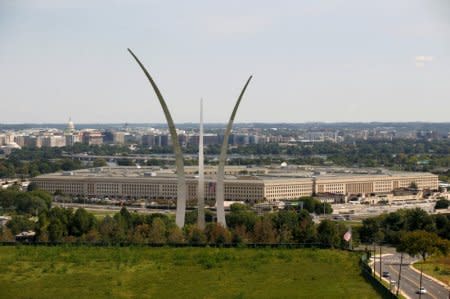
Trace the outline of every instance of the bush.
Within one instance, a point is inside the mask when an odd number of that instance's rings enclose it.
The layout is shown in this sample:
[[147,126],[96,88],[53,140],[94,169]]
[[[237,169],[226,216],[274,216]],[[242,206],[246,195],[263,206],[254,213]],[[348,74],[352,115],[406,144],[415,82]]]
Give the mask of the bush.
[[34,223],[24,216],[19,215],[17,216],[13,216],[11,220],[6,224],[7,228],[11,230],[12,234],[16,235],[17,234],[23,231],[33,230],[35,225],[34,224]]
[[207,240],[205,235],[203,231],[197,227],[195,226],[191,226],[186,229],[187,237],[188,240],[190,244],[194,245],[198,245],[205,244]]
[[450,201],[446,199],[442,198],[437,201],[435,205],[435,209],[448,209],[448,208],[450,205]]
[[231,235],[230,231],[225,228],[221,225],[217,223],[210,223],[205,227],[205,232],[208,242],[212,244],[226,244],[231,242]]

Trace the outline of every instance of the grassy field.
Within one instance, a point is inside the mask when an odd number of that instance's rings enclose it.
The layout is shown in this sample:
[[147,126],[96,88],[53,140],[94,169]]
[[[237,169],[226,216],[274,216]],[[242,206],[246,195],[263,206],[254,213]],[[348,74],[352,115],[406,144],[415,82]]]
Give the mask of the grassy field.
[[[434,257],[428,260],[424,263],[423,264],[423,271],[428,274],[434,277],[447,284],[449,284],[450,282],[450,256],[442,257],[444,256],[440,257]],[[420,269],[420,267],[421,263],[416,263],[415,266],[416,269]]]
[[113,210],[109,211],[105,210],[92,209],[86,208],[87,211],[91,213],[99,220],[103,219],[105,217],[108,215],[112,217],[119,211]]
[[334,250],[294,249],[258,249],[176,248],[155,248],[135,247],[113,248],[79,247],[58,247],[6,246],[0,248],[0,298],[208,298],[379,298],[379,294],[359,275],[358,254]]

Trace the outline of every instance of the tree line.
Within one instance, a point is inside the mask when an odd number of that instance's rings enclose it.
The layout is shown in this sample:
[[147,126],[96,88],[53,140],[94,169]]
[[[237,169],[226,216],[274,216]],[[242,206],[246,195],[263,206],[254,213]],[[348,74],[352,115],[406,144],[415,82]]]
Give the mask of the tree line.
[[[420,140],[396,139],[391,141],[379,140],[360,140],[342,143],[324,142],[308,144],[291,144],[287,146],[277,143],[255,144],[243,145],[230,149],[230,154],[254,155],[254,158],[242,158],[230,160],[230,164],[247,165],[251,164],[264,165],[286,161],[295,164],[326,165],[371,167],[386,167],[396,170],[419,171],[430,171],[443,168],[448,170],[438,170],[442,180],[449,181],[450,153],[450,140]],[[94,155],[118,155],[127,156],[133,154],[167,154],[172,152],[171,147],[152,147],[138,146],[133,150],[125,145],[89,145],[78,143],[73,146],[60,148],[26,148],[15,150],[6,159],[0,159],[0,178],[7,177],[31,177],[41,174],[63,170],[72,170],[96,165],[82,165],[79,161],[68,158],[62,154],[73,154],[86,153]],[[219,154],[221,145],[208,145],[205,149],[206,154]],[[194,154],[198,152],[198,147],[194,145],[189,145],[182,150],[186,153]],[[155,165],[164,166],[167,162],[156,159],[147,160],[147,165]],[[128,159],[118,160],[122,165],[134,165],[135,161]],[[107,161],[99,161],[99,167]],[[191,164],[196,162],[190,160],[185,162]]]
[[333,247],[343,247],[349,245],[341,238],[348,229],[344,224],[326,220],[316,225],[309,211],[313,211],[315,207],[315,200],[305,199],[304,209],[298,207],[259,216],[246,205],[238,204],[233,204],[227,216],[228,228],[223,227],[214,222],[214,214],[208,210],[206,214],[207,225],[204,230],[197,228],[197,210],[189,211],[186,216],[186,226],[182,229],[177,227],[172,216],[160,213],[150,214],[141,214],[130,212],[124,207],[116,214],[99,218],[82,208],[76,209],[56,207],[51,207],[51,196],[43,191],[20,192],[8,190],[0,192],[0,204],[4,212],[8,212],[13,217],[1,230],[1,240],[13,240],[15,235],[23,231],[35,230],[37,240],[43,242],[84,242],[114,244],[144,244],[148,243],[167,244],[231,244],[262,243],[266,244],[289,243],[317,243]]
[[403,238],[413,232],[423,232],[423,235],[434,236],[433,238],[437,238],[445,240],[450,240],[450,214],[444,214],[431,215],[419,208],[413,209],[403,209],[393,212],[362,220],[362,225],[359,229],[360,240],[364,243],[390,244],[396,246],[400,245]]

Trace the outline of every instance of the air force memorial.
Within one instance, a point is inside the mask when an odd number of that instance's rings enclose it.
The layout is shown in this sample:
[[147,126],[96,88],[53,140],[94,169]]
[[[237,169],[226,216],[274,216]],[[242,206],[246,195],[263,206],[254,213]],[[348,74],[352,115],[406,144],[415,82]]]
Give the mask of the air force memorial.
[[[151,85],[159,101],[164,113],[170,133],[173,148],[175,156],[176,169],[177,175],[177,196],[176,219],[176,223],[179,227],[183,227],[185,222],[186,204],[187,199],[186,180],[184,170],[184,164],[182,152],[179,142],[174,122],[167,105],[158,87],[145,67],[134,53],[129,49],[127,49],[136,61],[144,73]],[[253,76],[250,76],[241,92],[235,105],[225,131],[223,143],[221,149],[217,174],[216,200],[217,210],[217,222],[226,228],[226,224],[224,206],[224,169],[227,156],[228,144],[228,139],[231,132],[235,116],[240,103]],[[204,227],[204,221],[203,174],[203,125],[202,121],[203,115],[203,106],[201,106],[201,115],[200,128],[201,132],[199,144],[199,176],[198,209],[199,213],[198,221],[199,227]]]

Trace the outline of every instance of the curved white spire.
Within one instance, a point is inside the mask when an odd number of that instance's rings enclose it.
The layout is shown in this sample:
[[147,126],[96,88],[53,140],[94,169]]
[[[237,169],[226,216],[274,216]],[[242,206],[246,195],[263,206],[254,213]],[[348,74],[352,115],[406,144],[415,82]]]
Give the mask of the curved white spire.
[[198,215],[197,224],[200,229],[205,229],[205,210],[204,187],[204,154],[203,131],[203,98],[200,101],[200,113],[199,136],[199,145],[198,178],[198,204],[197,202],[198,210]]
[[240,103],[249,83],[251,82],[252,76],[250,76],[247,81],[242,90],[235,105],[230,118],[225,132],[220,154],[217,174],[216,197],[217,222],[226,228],[226,223],[224,207],[224,169],[227,155],[228,145],[228,141],[231,131],[236,113]]
[[177,134],[174,122],[164,99],[159,89],[153,79],[150,75],[147,70],[133,52],[128,48],[129,53],[131,54],[143,71],[153,88],[164,112],[170,132],[173,149],[175,154],[178,183],[177,190],[176,222],[176,225],[180,228],[184,226],[185,219],[186,203],[186,184],[184,170],[184,163],[182,153]]

